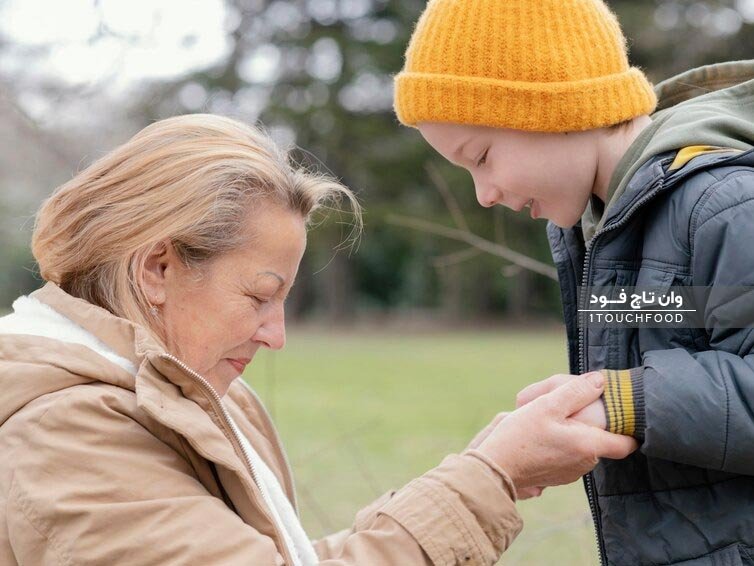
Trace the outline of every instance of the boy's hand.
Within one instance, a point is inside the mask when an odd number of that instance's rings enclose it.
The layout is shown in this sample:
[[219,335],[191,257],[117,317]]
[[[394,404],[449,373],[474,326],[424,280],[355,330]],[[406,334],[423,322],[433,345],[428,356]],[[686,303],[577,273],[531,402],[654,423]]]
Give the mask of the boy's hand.
[[[517,408],[522,407],[537,398],[556,389],[571,380],[580,376],[565,374],[556,374],[544,380],[528,386],[521,391],[516,397]],[[600,398],[571,416],[573,419],[604,430],[607,428],[607,420],[603,403]]]
[[568,374],[555,374],[546,379],[529,385],[520,391],[516,398],[516,407],[519,408],[529,403],[535,399],[560,387],[577,376]]
[[588,425],[599,428],[603,430],[607,430],[607,421],[605,407],[601,399],[599,399],[570,417],[571,418]]

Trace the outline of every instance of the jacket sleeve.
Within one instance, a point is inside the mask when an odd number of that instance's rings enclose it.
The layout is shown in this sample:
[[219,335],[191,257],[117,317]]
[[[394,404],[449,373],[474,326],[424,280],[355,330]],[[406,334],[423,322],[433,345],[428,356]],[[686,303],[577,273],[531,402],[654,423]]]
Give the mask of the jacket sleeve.
[[[96,386],[83,386],[87,390],[59,399],[35,413],[23,425],[35,427],[33,434],[24,434],[24,465],[16,467],[7,495],[7,530],[18,562],[32,566],[129,563],[136,564],[282,565],[284,561],[272,539],[241,520],[222,500],[208,492],[196,478],[189,463],[174,446],[151,433]],[[371,514],[320,562],[325,565],[452,564],[492,564],[520,530],[520,520],[500,477],[476,458],[466,455],[450,457],[440,466],[396,493],[378,512]]]
[[[606,370],[607,384],[604,399],[610,431],[637,436],[643,442],[641,450],[646,455],[700,467],[754,476],[754,379],[754,175],[747,170],[729,175],[706,192],[706,201],[692,218],[690,245],[693,278],[692,285],[716,288],[724,294],[735,286],[735,299],[715,300],[714,292],[702,315],[709,342],[709,350],[691,354],[682,348],[645,352],[642,367],[620,371]],[[736,319],[743,328],[735,328],[729,323]],[[747,294],[743,287],[753,288]]]
[[412,565],[494,564],[513,541],[522,528],[522,522],[514,506],[515,493],[505,473],[473,449],[461,455],[450,455],[437,467],[411,482],[397,492],[386,494],[357,514],[355,523],[351,528],[316,542],[315,546],[323,564],[342,565],[359,564]]

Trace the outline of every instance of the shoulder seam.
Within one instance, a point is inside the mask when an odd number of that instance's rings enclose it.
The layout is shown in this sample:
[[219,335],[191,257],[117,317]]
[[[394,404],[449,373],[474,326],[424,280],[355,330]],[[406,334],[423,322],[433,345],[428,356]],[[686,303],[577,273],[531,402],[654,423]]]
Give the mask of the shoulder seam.
[[721,186],[733,177],[737,177],[747,175],[754,175],[754,171],[739,171],[733,171],[719,179],[707,172],[716,181],[707,188],[694,206],[694,210],[689,227],[689,236],[690,250],[692,257],[695,247],[695,236],[699,229],[707,222],[726,210],[749,201],[748,199],[734,203],[718,211],[698,224],[699,218],[706,205],[709,200]]
[[720,214],[727,211],[740,205],[745,204],[753,200],[754,200],[754,196],[748,198],[738,202],[733,203],[717,211],[709,217],[705,219],[702,223],[697,226],[697,231],[708,222],[716,217]]

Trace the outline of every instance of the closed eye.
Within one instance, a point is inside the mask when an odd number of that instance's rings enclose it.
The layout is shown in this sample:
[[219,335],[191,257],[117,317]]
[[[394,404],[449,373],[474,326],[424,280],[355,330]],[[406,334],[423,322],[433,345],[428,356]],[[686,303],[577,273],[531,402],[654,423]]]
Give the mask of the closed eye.
[[477,167],[481,166],[482,165],[486,162],[488,153],[489,152],[489,148],[487,148],[482,155],[477,161]]

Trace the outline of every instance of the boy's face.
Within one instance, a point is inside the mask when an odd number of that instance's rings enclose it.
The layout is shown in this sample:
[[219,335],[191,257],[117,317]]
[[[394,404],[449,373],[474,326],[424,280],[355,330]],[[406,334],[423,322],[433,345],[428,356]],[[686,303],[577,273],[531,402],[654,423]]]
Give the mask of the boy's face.
[[598,160],[597,134],[595,130],[571,133],[543,133],[477,126],[433,122],[419,124],[418,129],[430,145],[449,161],[468,170],[472,176],[478,201],[484,208],[500,204],[518,212],[528,206],[532,218],[547,218],[560,227],[570,227],[576,224],[585,210],[595,186]]

